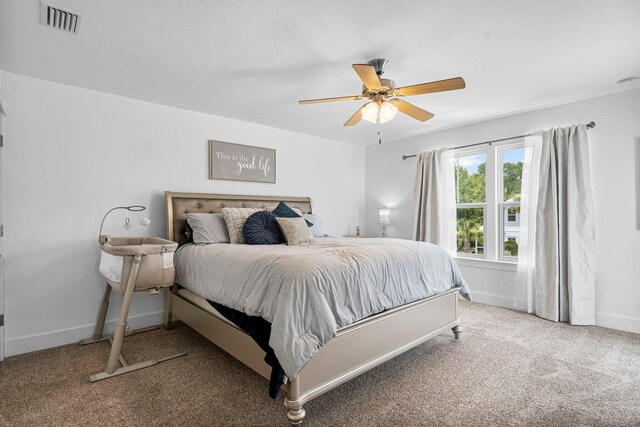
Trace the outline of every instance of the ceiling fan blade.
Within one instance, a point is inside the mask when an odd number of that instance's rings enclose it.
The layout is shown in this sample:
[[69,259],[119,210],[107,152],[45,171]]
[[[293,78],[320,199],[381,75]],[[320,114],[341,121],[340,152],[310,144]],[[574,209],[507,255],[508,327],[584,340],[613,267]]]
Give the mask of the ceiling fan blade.
[[358,109],[354,115],[346,122],[345,122],[343,126],[353,126],[355,125],[361,120],[362,116],[361,112],[364,107],[364,105],[359,109]]
[[392,103],[397,107],[399,111],[412,117],[420,121],[424,122],[434,117],[434,114],[415,106],[400,99],[395,98],[388,101]]
[[300,105],[317,103],[332,102],[338,101],[357,100],[362,99],[362,96],[345,96],[347,97],[342,97],[326,98],[318,99],[302,100],[298,101]]
[[370,65],[366,64],[353,64],[352,66],[368,90],[369,89],[381,89],[382,85],[374,67]]
[[408,86],[397,88],[394,93],[398,96],[410,96],[431,93],[454,90],[466,88],[466,85],[464,79],[460,77],[455,78]]

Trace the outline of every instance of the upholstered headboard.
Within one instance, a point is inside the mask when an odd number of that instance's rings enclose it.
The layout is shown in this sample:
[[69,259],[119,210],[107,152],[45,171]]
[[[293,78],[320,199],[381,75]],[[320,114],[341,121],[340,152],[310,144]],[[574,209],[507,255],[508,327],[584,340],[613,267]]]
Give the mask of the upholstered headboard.
[[275,208],[281,200],[291,207],[299,209],[303,213],[312,213],[312,202],[310,197],[249,196],[245,195],[213,194],[167,192],[165,192],[167,211],[167,238],[176,242],[181,245],[191,242],[193,238],[189,235],[186,221],[184,217],[184,213],[218,213],[224,207],[266,208],[271,207]]

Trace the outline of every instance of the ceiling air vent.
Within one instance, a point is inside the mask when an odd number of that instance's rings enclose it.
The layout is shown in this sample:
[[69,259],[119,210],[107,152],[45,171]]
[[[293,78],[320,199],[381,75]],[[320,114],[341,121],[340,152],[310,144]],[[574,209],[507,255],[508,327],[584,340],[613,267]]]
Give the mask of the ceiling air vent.
[[81,16],[77,14],[43,2],[40,2],[40,22],[41,24],[76,34],[79,32]]

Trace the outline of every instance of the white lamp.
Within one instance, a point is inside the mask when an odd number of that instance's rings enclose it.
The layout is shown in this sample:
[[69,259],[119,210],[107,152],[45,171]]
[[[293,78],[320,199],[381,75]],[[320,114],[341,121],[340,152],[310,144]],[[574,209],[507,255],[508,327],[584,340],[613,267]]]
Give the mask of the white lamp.
[[362,110],[361,113],[363,119],[372,123],[384,123],[394,119],[399,109],[392,103],[385,101],[380,103],[373,101],[366,104],[365,105]]
[[390,223],[390,209],[386,207],[381,207],[383,208],[378,208],[379,218],[378,223],[382,225],[382,237],[386,238],[387,236],[387,227]]

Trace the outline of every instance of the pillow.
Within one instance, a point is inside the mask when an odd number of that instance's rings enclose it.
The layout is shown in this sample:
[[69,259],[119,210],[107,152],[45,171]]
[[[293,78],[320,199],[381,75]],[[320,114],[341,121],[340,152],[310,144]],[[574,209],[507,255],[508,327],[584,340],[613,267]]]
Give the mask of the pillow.
[[244,244],[243,227],[246,220],[252,214],[261,210],[262,209],[244,208],[222,208],[222,213],[227,226],[228,231],[231,244]]
[[211,214],[205,213],[186,213],[184,216],[192,230],[193,243],[198,244],[229,243],[230,241],[228,230],[222,213],[215,213]]
[[[285,203],[281,201],[277,206],[272,212],[276,217],[285,218],[301,217],[301,211],[297,209],[292,209]],[[312,224],[306,221],[307,226],[311,227]]]
[[306,243],[315,241],[308,226],[306,225],[305,220],[301,217],[284,218],[278,217],[277,221],[281,229],[285,239],[288,245],[298,245],[302,243]]
[[255,245],[259,245],[280,244],[284,243],[284,239],[275,215],[272,213],[264,211],[259,211],[249,216],[246,220],[243,227],[243,234],[246,244]]
[[[300,216],[304,215],[300,212],[302,211],[297,208],[290,208],[292,210],[297,214]],[[275,208],[271,207],[267,207],[266,209],[265,207],[265,211],[269,212],[273,212],[277,207]],[[287,204],[284,205],[288,207],[286,208],[289,208]]]
[[311,223],[310,229],[313,236],[316,237],[324,237],[323,225],[321,217],[317,215],[311,214],[304,214],[303,216],[307,223]]

